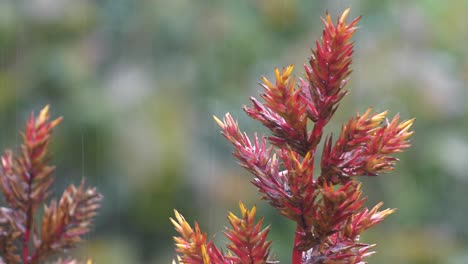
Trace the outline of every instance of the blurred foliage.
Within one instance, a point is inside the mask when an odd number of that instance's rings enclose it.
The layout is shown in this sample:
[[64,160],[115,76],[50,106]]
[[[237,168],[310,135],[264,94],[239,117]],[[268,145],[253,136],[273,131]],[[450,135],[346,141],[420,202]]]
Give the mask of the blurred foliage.
[[175,207],[189,219],[198,219],[202,227],[221,240],[226,212],[235,209],[240,198],[248,205],[258,204],[259,212],[272,227],[273,249],[283,263],[288,263],[294,227],[259,200],[255,190],[248,182],[250,175],[237,166],[211,117],[230,111],[249,132],[260,127],[246,118],[240,107],[261,89],[257,84],[261,75],[272,76],[274,66],[305,63],[314,42],[320,35],[321,24],[319,18],[328,10],[335,16],[347,6],[351,7],[351,16],[364,15],[356,37],[356,50],[349,96],[343,102],[334,124],[336,130],[351,112],[364,111],[367,105],[393,113],[400,112],[404,118],[416,117],[413,148],[403,155],[394,173],[366,181],[365,186],[370,202],[385,201],[387,206],[398,208],[398,212],[362,239],[378,243],[377,254],[370,259],[371,263],[466,263],[468,243],[468,206],[466,192],[468,185],[468,119],[466,103],[468,96],[467,0],[382,1],[360,0],[349,1],[267,0],[149,0],[143,1],[121,0],[5,0],[0,3],[0,148],[17,145],[16,134],[32,109],[38,111],[44,104],[51,104],[53,114],[65,116],[52,145],[57,172],[57,190],[71,180],[75,182],[84,176],[104,194],[104,204],[94,233],[80,254],[94,256],[97,263],[168,263],[173,256],[172,237],[174,233],[168,219]]

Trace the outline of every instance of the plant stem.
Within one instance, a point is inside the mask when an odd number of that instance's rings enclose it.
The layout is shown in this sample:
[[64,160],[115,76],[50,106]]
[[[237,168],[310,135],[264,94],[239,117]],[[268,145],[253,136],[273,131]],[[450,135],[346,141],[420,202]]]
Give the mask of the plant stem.
[[292,256],[292,264],[301,264],[302,260],[302,251],[298,250],[297,247],[301,239],[300,238],[300,232],[302,232],[302,230],[299,225],[297,225],[294,242]]
[[26,229],[23,240],[23,244],[22,248],[23,252],[23,263],[29,263],[29,252],[28,245],[30,237],[30,230],[28,229]]
[[[28,182],[28,190],[27,188],[28,196],[27,194],[28,199],[28,203],[26,215],[26,222],[25,231],[23,239],[23,263],[28,264],[30,263],[30,258],[29,246],[30,238],[33,222],[33,202],[32,193],[33,175],[35,175],[31,172],[27,172]],[[32,171],[32,168],[28,170]]]

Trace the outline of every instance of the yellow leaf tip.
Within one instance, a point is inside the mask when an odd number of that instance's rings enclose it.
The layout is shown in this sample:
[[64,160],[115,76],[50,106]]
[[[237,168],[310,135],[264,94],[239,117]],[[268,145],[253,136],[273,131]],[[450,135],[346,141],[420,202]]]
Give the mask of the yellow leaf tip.
[[222,128],[224,127],[224,123],[217,117],[214,115],[213,114],[213,118],[218,125]]
[[343,13],[340,18],[339,20],[340,24],[341,22],[342,24],[348,15],[350,11],[350,10],[349,6]]

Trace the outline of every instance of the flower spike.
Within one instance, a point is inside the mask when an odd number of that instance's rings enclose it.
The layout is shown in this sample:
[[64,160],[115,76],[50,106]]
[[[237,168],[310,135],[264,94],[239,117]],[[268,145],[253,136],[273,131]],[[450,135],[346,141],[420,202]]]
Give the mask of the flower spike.
[[[1,158],[0,177],[0,188],[8,207],[0,207],[0,259],[0,263],[15,263],[36,264],[41,263],[50,256],[74,247],[83,240],[83,236],[89,232],[100,205],[103,196],[94,188],[85,188],[84,181],[77,187],[70,185],[63,194],[59,201],[53,199],[49,205],[44,205],[51,193],[50,188],[54,181],[53,174],[55,166],[49,165],[49,145],[53,130],[63,119],[60,117],[51,121],[50,108],[47,104],[36,117],[32,112],[26,124],[26,129],[21,135],[23,140],[19,155],[14,154],[12,150],[6,150]],[[41,222],[37,222],[37,212],[40,206],[45,206]],[[71,258],[56,263],[79,263]],[[19,255],[17,251],[22,251]]]
[[[362,114],[357,114],[344,125],[335,141],[331,134],[326,136],[320,161],[320,174],[315,175],[315,159],[318,146],[322,139],[324,128],[338,108],[340,102],[348,92],[345,88],[350,76],[354,44],[351,40],[360,16],[349,23],[345,20],[351,11],[347,8],[334,24],[328,12],[323,20],[324,27],[321,39],[316,42],[308,65],[304,65],[305,79],[293,76],[293,65],[274,69],[274,81],[262,76],[260,100],[251,97],[251,105],[243,107],[246,114],[270,130],[271,135],[259,137],[255,134],[251,137],[241,131],[237,121],[228,113],[221,119],[214,117],[223,135],[234,147],[233,153],[242,167],[254,175],[251,181],[263,198],[282,215],[296,223],[296,229],[291,264],[316,264],[320,263],[353,264],[364,264],[366,258],[373,254],[372,248],[376,245],[359,242],[360,234],[380,222],[396,209],[380,210],[382,202],[370,209],[363,207],[365,200],[357,176],[375,176],[393,170],[397,159],[394,155],[409,148],[413,119],[401,121],[398,114],[389,122],[387,110],[376,114],[370,107]],[[248,263],[271,263],[268,259],[270,243],[266,238],[269,228],[261,229],[263,218],[254,223],[256,208],[248,209],[240,202],[241,217],[230,213],[228,219],[232,227],[225,232],[230,241],[223,263],[210,259],[211,263],[241,264]],[[178,252],[195,247],[188,236],[177,243]],[[179,233],[183,233],[183,221],[179,219],[179,223],[175,225]],[[183,255],[178,262],[185,263]],[[203,255],[199,249],[198,257]]]

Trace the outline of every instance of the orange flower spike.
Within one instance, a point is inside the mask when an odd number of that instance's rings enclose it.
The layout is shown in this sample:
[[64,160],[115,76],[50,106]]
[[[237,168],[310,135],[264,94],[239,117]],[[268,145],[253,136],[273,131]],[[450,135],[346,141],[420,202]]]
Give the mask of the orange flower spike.
[[174,211],[176,219],[170,218],[170,220],[173,224],[176,230],[182,237],[174,237],[177,252],[182,254],[179,259],[179,263],[184,264],[210,264],[210,257],[207,242],[207,235],[204,233],[202,233],[197,222],[195,222],[193,229],[190,225],[180,213],[175,210]]

